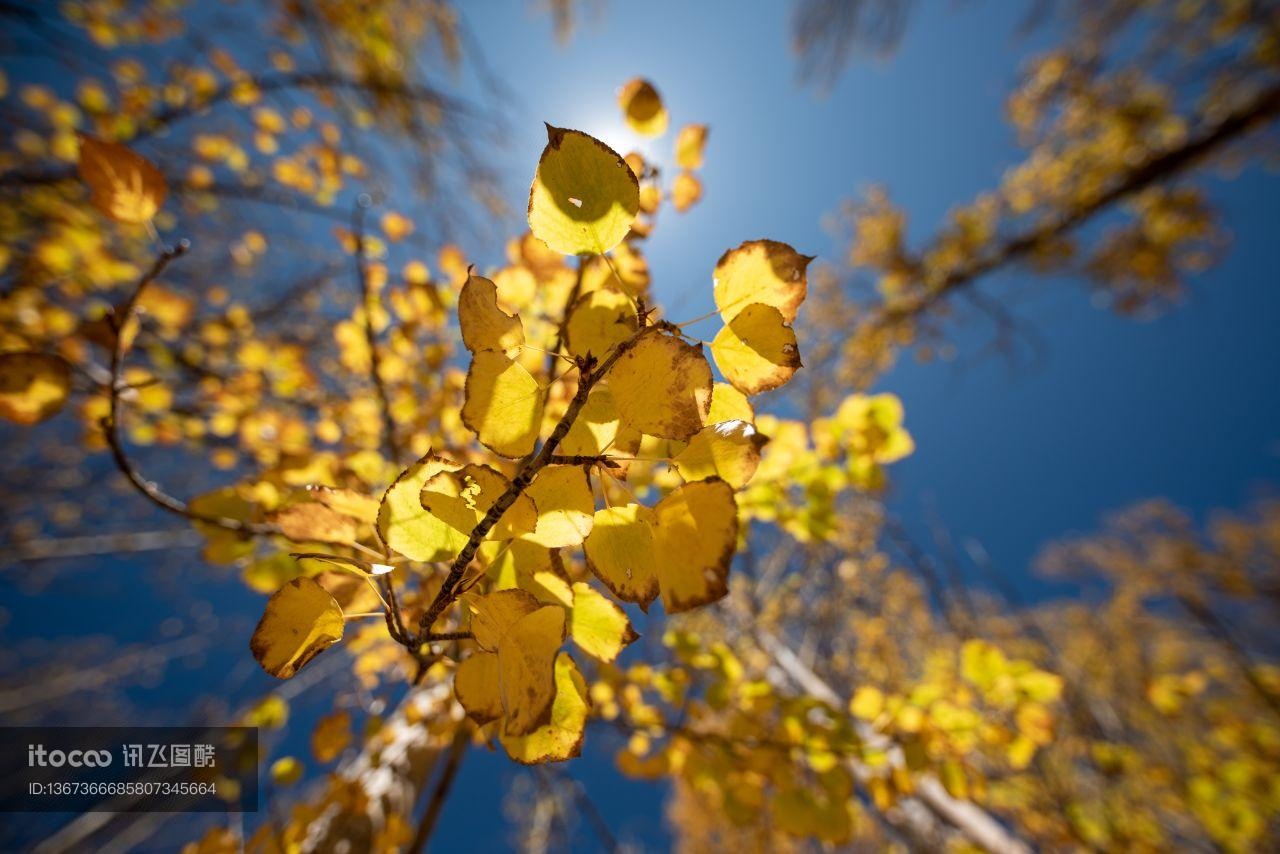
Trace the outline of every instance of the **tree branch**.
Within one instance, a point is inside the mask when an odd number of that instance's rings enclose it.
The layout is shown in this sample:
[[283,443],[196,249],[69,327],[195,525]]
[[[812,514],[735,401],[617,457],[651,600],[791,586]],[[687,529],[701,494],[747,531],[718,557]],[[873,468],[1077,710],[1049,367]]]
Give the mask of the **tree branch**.
[[365,261],[364,213],[372,202],[367,195],[362,194],[357,200],[353,215],[353,229],[355,248],[357,281],[361,292],[364,320],[364,331],[370,359],[370,376],[377,395],[382,421],[382,442],[385,454],[390,461],[398,463],[400,453],[388,392],[381,374],[381,364],[373,318],[373,290],[369,279]]
[[591,390],[607,373],[622,355],[631,350],[643,336],[662,327],[650,326],[642,328],[615,348],[604,361],[596,365],[593,357],[582,358],[577,361],[580,376],[577,390],[564,414],[538,452],[523,460],[516,475],[506,490],[494,503],[484,517],[471,532],[466,543],[453,561],[448,574],[430,607],[423,613],[419,626],[422,637],[459,594],[457,587],[481,543],[503,514],[525,490],[538,472],[552,462],[557,448],[566,435],[584,406]]
[[170,512],[192,520],[243,533],[268,534],[279,532],[275,525],[249,522],[201,513],[191,510],[188,504],[164,492],[157,484],[144,478],[129,458],[120,431],[122,376],[126,347],[125,327],[133,315],[138,300],[148,285],[160,276],[171,261],[185,254],[190,246],[186,240],[174,246],[164,248],[149,270],[145,272],[125,301],[111,316],[114,338],[111,355],[109,392],[109,413],[102,421],[104,435],[117,467],[137,490],[154,504]]

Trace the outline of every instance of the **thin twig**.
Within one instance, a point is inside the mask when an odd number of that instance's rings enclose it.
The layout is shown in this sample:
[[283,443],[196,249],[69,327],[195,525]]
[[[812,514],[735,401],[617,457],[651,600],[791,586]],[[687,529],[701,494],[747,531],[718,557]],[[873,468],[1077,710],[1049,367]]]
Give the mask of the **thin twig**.
[[382,440],[385,454],[390,461],[397,462],[400,457],[400,450],[396,437],[394,420],[392,416],[389,396],[381,372],[380,358],[373,318],[373,292],[365,262],[364,213],[371,203],[367,195],[362,194],[358,199],[353,212],[353,229],[355,248],[357,281],[361,292],[364,320],[364,331],[370,359],[370,375],[378,398],[382,421]]
[[111,355],[109,394],[109,413],[101,422],[106,440],[117,466],[133,486],[154,504],[170,512],[192,520],[243,533],[260,534],[278,533],[275,525],[250,522],[202,513],[192,510],[187,503],[168,494],[155,483],[144,478],[129,458],[120,431],[120,420],[123,364],[127,347],[125,328],[134,313],[138,301],[145,289],[162,274],[170,262],[186,253],[191,245],[185,240],[174,246],[163,249],[149,270],[145,272],[125,301],[111,316],[114,338]]

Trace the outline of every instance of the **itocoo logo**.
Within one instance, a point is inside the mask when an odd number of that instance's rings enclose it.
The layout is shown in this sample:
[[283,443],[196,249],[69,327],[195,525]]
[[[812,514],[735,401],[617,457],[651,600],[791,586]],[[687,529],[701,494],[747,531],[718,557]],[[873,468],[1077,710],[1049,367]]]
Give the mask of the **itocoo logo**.
[[48,751],[43,744],[32,745],[28,744],[28,767],[105,767],[111,765],[112,757],[108,750],[74,750],[68,751],[56,750]]

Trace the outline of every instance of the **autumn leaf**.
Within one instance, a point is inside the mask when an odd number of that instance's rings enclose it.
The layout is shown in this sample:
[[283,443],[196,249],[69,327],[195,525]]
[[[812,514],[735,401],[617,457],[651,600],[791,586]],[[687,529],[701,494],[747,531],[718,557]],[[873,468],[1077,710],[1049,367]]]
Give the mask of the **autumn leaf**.
[[802,365],[795,334],[777,307],[761,303],[753,303],[740,311],[715,335],[710,348],[717,365],[729,383],[745,394],[753,395],[776,388],[788,382]]
[[90,188],[90,202],[107,216],[117,221],[132,224],[146,223],[153,218],[163,203],[167,193],[167,185],[161,172],[145,158],[123,145],[80,134],[78,166],[81,177]]
[[351,723],[351,715],[345,711],[338,711],[321,718],[311,735],[311,749],[316,761],[322,764],[334,761],[352,742]]
[[677,211],[681,213],[685,212],[702,199],[703,191],[702,182],[692,172],[682,171],[676,175],[672,185],[671,196],[673,205]]
[[700,346],[689,345],[675,337],[664,334],[646,334],[618,359],[608,376],[608,382],[614,394],[614,401],[625,425],[642,432],[671,439],[686,439],[702,428],[711,403],[712,380],[710,368]]
[[279,528],[284,536],[295,542],[351,543],[357,538],[357,521],[352,517],[331,509],[323,504],[308,502],[290,506],[275,512],[268,518]]
[[682,169],[689,170],[700,169],[703,165],[703,153],[709,130],[706,124],[690,124],[682,127],[677,135],[675,144],[676,162]]
[[661,136],[667,129],[669,120],[667,111],[656,88],[647,80],[636,78],[625,84],[618,92],[618,103],[623,112],[629,126],[638,133],[647,136]]
[[620,243],[626,236],[639,210],[639,186],[636,177],[620,156],[602,142],[578,131],[557,128],[547,125],[548,143],[542,154],[530,192],[528,218],[532,233],[555,251],[568,255],[605,253]]
[[793,323],[807,294],[807,268],[813,257],[802,255],[786,244],[769,240],[755,240],[746,242],[722,255],[713,273],[715,303],[724,321],[728,323],[750,304],[760,303],[777,308],[785,323]]
[[475,433],[481,443],[499,455],[516,458],[531,452],[539,435],[545,391],[524,366],[501,353],[486,351],[475,353],[466,381],[465,400],[461,414],[464,425]]
[[70,392],[71,384],[70,369],[64,360],[54,356],[32,352],[10,352],[0,354],[0,417],[22,425],[34,425],[54,416],[62,409]]
[[497,304],[497,288],[494,282],[487,278],[470,275],[459,296],[458,309],[459,322],[464,345],[473,353],[485,351],[496,351],[514,357],[525,342],[523,326],[519,317],[506,314]]
[[402,473],[386,491],[380,505],[377,518],[377,529],[380,539],[387,547],[412,560],[429,562],[447,558],[459,551],[466,542],[466,536],[425,509],[421,500],[421,492],[426,483],[441,472],[458,470],[461,466],[429,452]]
[[749,423],[741,420],[732,420],[710,425],[692,436],[686,448],[671,460],[685,481],[702,480],[709,477],[719,477],[735,489],[741,489],[748,483],[759,465],[761,450],[768,440]]
[[554,699],[550,709],[548,722],[526,735],[514,735],[504,732],[498,737],[511,759],[524,764],[537,764],[567,760],[579,755],[590,705],[586,684],[572,658],[566,653],[560,653],[554,663]]
[[575,466],[549,466],[539,471],[525,493],[536,507],[536,521],[534,529],[523,536],[526,540],[551,548],[562,548],[581,544],[591,530],[594,520],[594,498],[586,475],[582,468]]
[[[432,515],[440,519],[463,535],[468,535],[483,520],[494,504],[510,488],[510,480],[489,466],[467,465],[455,471],[442,471],[423,484],[421,495],[422,506]],[[505,510],[490,530],[486,538],[495,540],[510,539],[534,532],[538,512],[529,494],[521,493]]]
[[250,648],[255,658],[267,673],[280,678],[289,678],[322,651],[342,639],[344,627],[342,611],[332,595],[313,579],[304,577],[289,582],[270,598],[250,641]]
[[615,290],[606,288],[592,291],[579,298],[570,311],[566,325],[566,347],[570,354],[577,356],[594,355],[601,358],[634,334],[638,328],[638,319],[633,301],[627,295]]
[[597,511],[593,530],[584,543],[584,554],[593,573],[620,599],[646,606],[660,594],[667,612],[678,613],[715,601],[727,594],[727,574],[737,544],[738,516],[732,488],[722,480],[714,478],[685,484],[668,494],[652,509],[634,503]]

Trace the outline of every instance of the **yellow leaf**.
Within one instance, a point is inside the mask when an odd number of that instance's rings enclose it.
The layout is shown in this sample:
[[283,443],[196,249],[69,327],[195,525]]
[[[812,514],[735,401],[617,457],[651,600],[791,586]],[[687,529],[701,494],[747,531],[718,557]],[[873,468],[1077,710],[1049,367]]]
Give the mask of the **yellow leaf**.
[[595,514],[592,532],[585,540],[584,551],[589,566],[593,572],[620,600],[646,605],[658,596],[659,589],[655,570],[656,554],[656,518],[653,510],[637,503],[601,509]]
[[316,760],[323,765],[337,758],[351,743],[351,717],[348,712],[338,711],[324,717],[316,725],[311,738],[311,749]]
[[503,714],[498,663],[498,655],[490,652],[476,652],[460,663],[455,676],[455,695],[469,717],[480,724],[499,719]]
[[738,517],[732,487],[719,479],[710,479],[686,484],[664,497],[654,508],[657,529],[656,572],[664,606],[668,613],[678,613],[718,600],[726,594],[729,566],[737,545]]
[[667,130],[669,118],[660,96],[654,86],[647,80],[636,78],[625,84],[618,92],[618,103],[630,127],[638,133],[648,136],[660,136]]
[[858,688],[850,702],[849,710],[851,714],[860,719],[870,721],[874,720],[882,713],[885,703],[884,694],[877,688],[865,685]]
[[355,519],[331,509],[323,504],[307,502],[287,507],[272,514],[270,520],[281,529],[282,535],[295,542],[318,542],[351,544],[357,537],[357,524]]
[[458,300],[458,315],[464,344],[470,352],[495,351],[514,357],[525,342],[523,327],[519,317],[508,315],[498,305],[496,284],[485,277],[471,275],[463,287]]
[[[456,471],[440,472],[424,484],[421,494],[422,505],[428,512],[442,520],[461,533],[468,536],[511,485],[506,477],[488,466],[468,465]],[[534,531],[538,512],[530,495],[521,493],[501,515],[486,537],[492,540],[511,539]]]
[[319,653],[342,639],[344,627],[342,611],[331,594],[313,579],[304,577],[292,580],[271,597],[250,641],[250,648],[255,658],[267,673],[280,678],[289,678]]
[[501,692],[505,716],[503,730],[505,735],[527,735],[548,722],[555,693],[554,664],[557,652],[564,640],[566,616],[565,609],[558,605],[546,605],[517,620],[501,638],[497,650]]
[[525,535],[525,539],[549,548],[561,548],[580,544],[591,531],[594,519],[594,498],[585,472],[577,466],[549,466],[539,472],[524,494],[533,501],[537,512],[536,526],[532,532]]
[[618,345],[632,336],[638,328],[638,320],[634,304],[628,296],[613,289],[601,289],[585,294],[576,301],[570,312],[566,325],[566,345],[570,354],[577,356],[593,355],[603,357]]
[[496,652],[507,631],[521,618],[536,611],[540,606],[539,601],[531,594],[524,590],[513,588],[467,599],[467,609],[471,616],[471,629],[476,642],[484,650]]
[[497,454],[513,458],[524,456],[533,450],[540,430],[545,392],[528,370],[502,353],[478,352],[474,356],[466,381],[465,400],[461,415],[463,423],[476,434],[480,442]]
[[274,784],[283,787],[291,786],[301,779],[303,772],[303,767],[301,763],[296,757],[286,756],[274,761],[270,767],[270,775]]
[[713,273],[715,303],[724,321],[728,323],[750,304],[759,303],[775,307],[787,323],[794,322],[799,307],[807,295],[807,266],[814,259],[800,254],[787,244],[769,240],[746,241],[735,249],[724,252]]
[[397,212],[389,211],[382,216],[381,221],[382,230],[390,242],[398,242],[412,233],[415,227],[413,220]]
[[550,711],[550,721],[528,734],[521,736],[501,734],[500,739],[509,756],[514,760],[526,764],[536,764],[565,760],[576,757],[580,752],[589,706],[587,686],[571,657],[565,652],[557,656],[554,667],[555,695]]
[[589,568],[620,599],[646,606],[660,593],[668,613],[678,613],[718,600],[727,592],[727,573],[737,542],[738,517],[731,486],[716,478],[685,484],[669,494],[652,509],[634,503],[597,512],[593,529],[583,545]]
[[701,181],[692,172],[682,171],[676,175],[672,185],[671,196],[673,205],[678,212],[684,213],[701,199],[703,194],[703,187]]
[[713,387],[711,407],[706,420],[708,424],[716,424],[728,421],[740,420],[751,424],[755,424],[755,412],[746,395],[727,383],[717,382]]
[[624,647],[638,639],[625,613],[619,606],[586,583],[578,582],[572,586],[573,595],[570,616],[570,634],[575,644],[586,653],[605,662],[613,662]]
[[608,374],[608,382],[614,393],[614,400],[625,426],[641,432],[665,438],[684,440],[702,428],[711,403],[712,380],[710,368],[700,346],[692,346],[668,334],[644,334],[615,364]]
[[79,159],[78,164],[81,177],[90,188],[90,202],[104,214],[117,221],[134,224],[145,223],[154,217],[166,197],[167,187],[164,177],[148,160],[122,145],[97,139],[80,133]]
[[610,450],[625,451],[617,446],[617,439],[620,426],[620,417],[614,399],[613,392],[608,385],[601,384],[594,387],[588,395],[587,401],[558,448],[562,454],[573,455],[596,456]]
[[635,175],[618,154],[598,140],[578,131],[557,128],[547,125],[549,142],[542,154],[530,193],[528,219],[532,233],[557,252],[568,255],[605,253],[620,243],[626,236],[639,210],[639,186]]
[[34,352],[8,352],[0,355],[0,417],[24,425],[32,425],[52,417],[62,408],[70,392],[71,378],[69,366],[61,358]]
[[675,148],[677,164],[683,169],[693,170],[701,168],[703,164],[703,154],[709,128],[704,124],[690,124],[681,128],[676,137]]
[[377,499],[351,489],[316,486],[308,487],[313,498],[329,509],[370,525],[376,525],[379,503]]
[[753,303],[741,311],[716,335],[711,344],[712,355],[725,378],[737,389],[747,395],[752,395],[776,388],[788,382],[802,365],[794,331],[788,326],[777,308],[760,303]]
[[754,474],[759,464],[761,448],[769,441],[747,421],[733,420],[710,425],[693,436],[684,450],[674,457],[673,462],[682,477],[687,481],[695,481],[718,476],[735,489],[743,488]]
[[421,500],[422,487],[432,478],[444,471],[456,471],[461,467],[457,464],[429,453],[402,473],[384,494],[377,517],[377,529],[381,540],[388,547],[411,560],[428,562],[446,559],[454,555],[465,545],[467,537],[425,509]]

